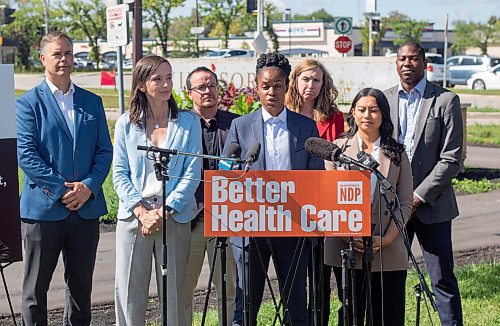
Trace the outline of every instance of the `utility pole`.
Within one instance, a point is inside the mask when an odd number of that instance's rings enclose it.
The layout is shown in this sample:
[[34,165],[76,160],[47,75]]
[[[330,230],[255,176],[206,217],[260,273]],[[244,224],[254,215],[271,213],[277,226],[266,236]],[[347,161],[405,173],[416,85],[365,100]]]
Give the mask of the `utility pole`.
[[447,83],[447,62],[448,42],[448,14],[446,14],[445,19],[444,41],[444,51],[443,55],[444,59],[443,66],[444,70],[443,71],[443,88],[445,88],[448,86]]
[[133,21],[132,35],[133,47],[133,64],[135,68],[136,63],[141,59],[143,55],[142,50],[143,37],[142,36],[142,0],[134,0]]
[[49,12],[50,0],[43,0],[44,6],[44,10],[45,28],[45,34],[48,34],[49,30]]

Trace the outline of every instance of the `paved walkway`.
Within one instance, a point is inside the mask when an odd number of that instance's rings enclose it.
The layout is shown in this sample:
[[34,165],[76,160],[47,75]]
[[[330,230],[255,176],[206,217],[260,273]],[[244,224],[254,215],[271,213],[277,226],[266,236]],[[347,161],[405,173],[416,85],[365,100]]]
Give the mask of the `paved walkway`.
[[[460,251],[489,246],[500,246],[500,190],[487,193],[474,195],[458,196],[458,202],[461,214],[453,224],[453,231],[454,251]],[[115,244],[115,232],[102,233],[98,249],[96,266],[94,276],[94,286],[92,295],[93,303],[98,304],[113,302],[114,296]],[[500,149],[496,148],[475,147],[470,146],[466,165],[471,167],[500,168]],[[20,312],[21,291],[23,268],[23,264],[19,262],[8,267],[5,272],[15,311]],[[64,296],[63,268],[60,260],[53,277],[53,279],[49,293],[49,309],[59,308],[63,306]],[[2,286],[0,293],[0,314],[8,314],[8,308],[6,296]],[[198,285],[200,289],[206,287],[209,272],[206,260]],[[156,294],[154,276],[150,288],[150,294]],[[415,242],[413,248],[417,256],[421,255]]]

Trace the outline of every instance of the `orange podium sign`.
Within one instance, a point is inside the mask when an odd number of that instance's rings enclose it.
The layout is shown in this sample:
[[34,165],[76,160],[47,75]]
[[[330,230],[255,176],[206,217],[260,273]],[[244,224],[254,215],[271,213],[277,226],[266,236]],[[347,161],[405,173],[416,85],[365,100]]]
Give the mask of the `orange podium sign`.
[[242,171],[220,171],[205,171],[204,235],[208,237],[219,236],[286,237],[353,236],[369,236],[371,231],[370,173],[366,171],[251,171],[241,177]]

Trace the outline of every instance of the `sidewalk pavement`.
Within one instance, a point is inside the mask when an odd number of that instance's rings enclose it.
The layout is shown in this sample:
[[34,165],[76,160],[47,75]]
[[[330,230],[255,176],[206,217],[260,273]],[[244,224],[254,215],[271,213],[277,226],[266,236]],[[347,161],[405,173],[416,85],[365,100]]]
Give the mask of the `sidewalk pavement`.
[[[453,235],[454,251],[469,250],[489,246],[500,246],[500,190],[487,193],[462,196],[457,197],[460,211],[460,216],[453,222]],[[115,244],[115,232],[101,233],[97,256],[93,286],[92,299],[93,305],[108,303],[112,303],[114,299]],[[500,169],[500,148],[492,148],[469,146],[466,166],[472,167],[493,168]],[[23,262],[17,262],[5,269],[5,274],[15,313],[20,313],[21,291],[23,272]],[[63,273],[62,260],[60,259],[54,274],[48,296],[48,309],[62,308],[64,304],[65,287],[63,279]],[[198,289],[204,289],[208,281],[209,269],[206,259],[198,285]],[[0,295],[0,314],[10,314],[5,293],[2,285]],[[156,292],[155,277],[151,277],[150,294],[155,296]],[[413,251],[417,257],[421,256],[416,240],[413,244]]]

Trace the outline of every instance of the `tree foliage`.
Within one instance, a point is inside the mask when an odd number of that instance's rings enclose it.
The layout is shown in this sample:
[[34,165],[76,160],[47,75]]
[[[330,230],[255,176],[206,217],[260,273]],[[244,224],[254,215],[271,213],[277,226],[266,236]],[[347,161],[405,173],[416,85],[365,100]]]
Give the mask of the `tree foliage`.
[[61,2],[59,6],[64,15],[64,19],[70,30],[69,34],[74,37],[77,35],[82,35],[88,40],[91,50],[89,54],[89,58],[99,64],[100,60],[100,53],[98,40],[106,38],[106,4],[100,0],[69,0]]
[[160,46],[163,56],[167,56],[167,43],[169,34],[169,30],[172,19],[170,16],[171,9],[184,5],[185,0],[143,0],[142,3],[144,11],[143,15],[144,21],[152,23],[158,40],[155,45]]
[[332,21],[334,20],[334,16],[329,13],[324,9],[323,8],[318,10],[317,10],[309,14],[302,14],[298,13],[292,15],[295,20],[317,20]]
[[12,39],[16,39],[18,43],[17,48],[17,52],[18,52],[16,65],[21,66],[25,69],[29,69],[31,64],[30,60],[32,57],[33,50],[37,48],[40,40],[42,36],[38,32],[38,28],[44,25],[43,12],[44,9],[42,0],[34,0],[24,3],[17,2],[18,6],[17,10],[11,15],[14,19],[12,23],[3,26],[2,32],[4,36]]
[[486,23],[458,21],[454,22],[455,30],[455,41],[452,47],[455,53],[463,53],[467,48],[474,47],[478,47],[483,55],[487,55],[488,46],[493,43],[500,42],[500,18],[492,15]]
[[387,25],[391,28],[394,34],[394,44],[397,46],[401,45],[407,42],[413,42],[420,43],[421,38],[424,30],[430,23],[426,21],[422,21],[411,19],[407,16],[398,12],[391,12],[388,17],[385,21]]
[[221,29],[220,35],[224,48],[228,48],[228,43],[231,26],[234,19],[244,7],[244,3],[242,1],[234,0],[201,0],[199,4],[200,10],[204,16],[204,21],[210,22],[215,24],[220,23]]

